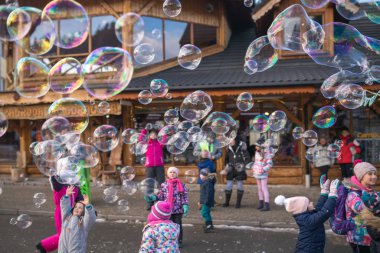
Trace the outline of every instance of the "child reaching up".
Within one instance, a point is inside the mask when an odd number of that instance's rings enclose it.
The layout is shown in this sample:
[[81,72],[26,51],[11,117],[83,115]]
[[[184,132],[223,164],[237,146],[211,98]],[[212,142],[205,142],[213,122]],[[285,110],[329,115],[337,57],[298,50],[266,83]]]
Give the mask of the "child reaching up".
[[321,193],[317,205],[314,207],[313,203],[306,197],[298,197],[286,198],[281,195],[276,197],[275,202],[278,205],[285,205],[286,211],[292,214],[299,228],[299,233],[296,245],[295,253],[301,253],[305,252],[312,253],[324,253],[325,241],[325,233],[324,222],[328,220],[333,213],[336,205],[337,191],[339,185],[339,181],[337,178],[330,183],[329,179],[324,182],[325,175],[322,175],[321,180]]
[[58,253],[85,253],[87,245],[87,239],[88,233],[94,224],[96,220],[96,216],[95,211],[93,207],[89,202],[88,196],[84,195],[84,200],[75,203],[73,209],[70,204],[70,198],[73,193],[74,195],[74,186],[69,186],[66,191],[66,195],[61,198],[61,205],[62,223],[62,228],[60,236],[59,241]]
[[139,253],[164,252],[176,253],[179,252],[178,242],[178,238],[180,229],[178,224],[176,224],[170,220],[171,212],[171,204],[167,202],[159,201],[152,206],[150,214],[148,216],[148,220],[146,225],[143,229],[143,235],[140,247]]
[[178,178],[179,172],[178,168],[174,167],[169,167],[167,171],[167,178],[165,182],[161,184],[161,188],[159,194],[155,195],[146,196],[145,199],[148,203],[156,200],[168,202],[171,206],[171,211],[172,213],[170,219],[172,221],[180,226],[180,232],[178,240],[179,246],[181,249],[182,245],[183,235],[182,220],[183,214],[186,218],[189,210],[188,205],[188,193],[185,184]]

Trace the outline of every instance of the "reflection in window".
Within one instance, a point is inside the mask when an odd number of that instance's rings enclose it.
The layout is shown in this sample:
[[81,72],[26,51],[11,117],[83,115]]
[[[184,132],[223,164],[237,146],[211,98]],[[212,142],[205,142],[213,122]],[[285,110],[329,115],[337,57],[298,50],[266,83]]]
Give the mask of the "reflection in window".
[[115,32],[115,28],[116,18],[113,16],[109,15],[107,16],[98,16],[92,17],[92,25],[91,29],[92,43],[92,50],[94,50],[98,48],[107,46],[112,47],[120,47],[122,46],[118,39],[117,38]]
[[[147,43],[153,46],[155,51],[155,57],[151,63],[142,65],[136,62],[135,63],[135,68],[139,68],[156,63],[164,61],[163,56],[163,46],[162,27],[162,23],[163,23],[162,19],[143,16],[144,24],[144,37],[141,43]],[[153,32],[155,29],[161,33],[161,36],[154,35]]]
[[217,31],[216,27],[213,27],[204,25],[194,24],[194,43],[197,47],[202,48],[216,44]]
[[190,32],[190,25],[186,23],[182,22],[173,21],[167,20],[164,21],[165,48],[165,59],[167,59],[176,58],[178,55],[180,47],[186,44],[190,44],[191,43]]

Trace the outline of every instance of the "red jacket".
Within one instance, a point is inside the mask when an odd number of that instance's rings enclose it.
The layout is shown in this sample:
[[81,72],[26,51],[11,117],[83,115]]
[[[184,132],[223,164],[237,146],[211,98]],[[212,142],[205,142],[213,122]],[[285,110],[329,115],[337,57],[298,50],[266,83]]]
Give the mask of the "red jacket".
[[[153,140],[152,139],[148,139],[148,146],[146,154],[146,160],[145,167],[147,167],[164,166],[163,149],[164,145],[160,144],[157,139]],[[143,129],[140,133],[145,135],[148,133],[146,129]]]
[[341,147],[341,154],[339,158],[338,156],[338,163],[341,164],[353,163],[353,156],[350,150],[351,147],[354,147],[356,151],[356,152],[358,155],[361,151],[359,146],[357,146],[353,143],[354,139],[350,136],[352,135],[349,135],[345,137],[339,135],[339,139],[343,142],[343,145]]

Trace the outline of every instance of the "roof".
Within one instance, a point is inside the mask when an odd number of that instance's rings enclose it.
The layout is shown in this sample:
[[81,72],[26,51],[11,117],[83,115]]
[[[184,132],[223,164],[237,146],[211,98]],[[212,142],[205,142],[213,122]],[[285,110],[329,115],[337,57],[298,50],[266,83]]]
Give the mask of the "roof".
[[192,71],[182,68],[178,66],[170,69],[146,76],[133,79],[128,88],[129,91],[146,89],[152,79],[165,79],[169,84],[172,90],[223,88],[264,87],[283,86],[283,85],[292,86],[303,85],[307,84],[316,85],[320,84],[328,77],[337,71],[336,69],[318,65],[310,59],[297,59],[279,60],[274,67],[262,72],[251,75],[246,74],[243,69],[245,53],[249,45],[256,37],[254,28],[250,28],[242,31],[238,31],[233,33],[229,44],[225,51],[212,56],[205,57],[201,62],[198,68]]

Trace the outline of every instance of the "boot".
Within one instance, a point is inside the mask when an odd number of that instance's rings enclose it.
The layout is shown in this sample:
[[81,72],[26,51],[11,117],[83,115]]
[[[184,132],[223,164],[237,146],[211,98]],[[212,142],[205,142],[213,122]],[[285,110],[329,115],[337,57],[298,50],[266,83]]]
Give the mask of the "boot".
[[245,192],[241,190],[237,190],[237,201],[235,207],[236,208],[240,208],[241,206],[241,201],[244,193]]
[[260,200],[260,203],[258,208],[256,209],[260,210],[264,208],[264,201],[262,200]]
[[40,252],[41,253],[46,253],[46,251],[42,246],[40,241],[36,246],[36,247]]
[[209,233],[214,231],[214,227],[212,223],[212,221],[207,222],[206,220],[204,231],[204,233]]
[[224,202],[223,207],[227,207],[229,206],[230,198],[231,200],[232,190],[225,190],[225,198],[226,196],[225,203]]
[[259,211],[269,211],[270,210],[269,203],[267,202],[265,202],[264,208]]

